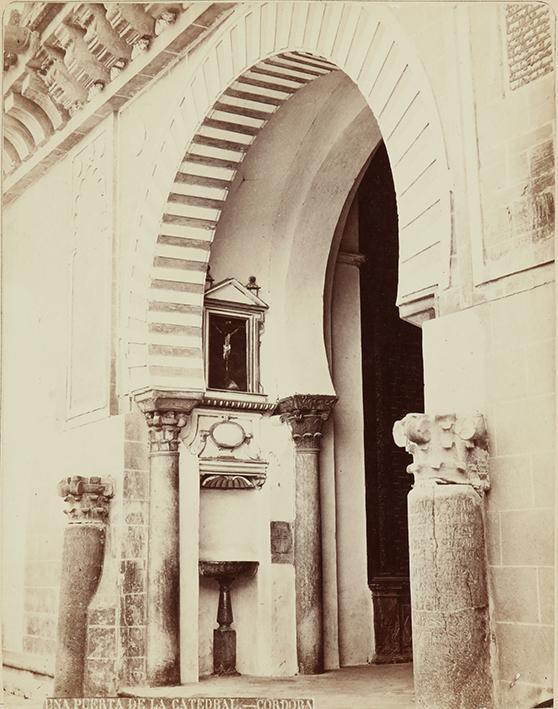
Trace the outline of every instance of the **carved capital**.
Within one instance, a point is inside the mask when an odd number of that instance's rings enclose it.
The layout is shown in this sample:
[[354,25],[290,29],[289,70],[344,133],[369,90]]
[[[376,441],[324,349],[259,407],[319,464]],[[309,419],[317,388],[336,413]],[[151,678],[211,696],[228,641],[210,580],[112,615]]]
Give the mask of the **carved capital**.
[[110,499],[114,494],[114,486],[111,480],[103,479],[99,477],[91,477],[73,476],[60,481],[58,485],[58,492],[67,504],[67,509],[63,511],[68,516],[70,524],[103,524],[108,516]]
[[453,414],[430,416],[426,414],[407,414],[404,418],[394,424],[393,435],[395,443],[413,455],[413,463],[408,466],[407,471],[415,476],[415,483],[427,479],[433,479],[441,483],[469,484],[481,491],[489,490],[488,467],[488,439],[485,421],[482,415],[460,416]]
[[149,433],[150,453],[174,453],[178,451],[180,431],[187,422],[187,416],[182,413],[171,411],[160,411],[157,410],[145,412],[145,416]]
[[281,419],[289,424],[294,442],[297,450],[306,451],[315,451],[319,450],[322,434],[323,424],[329,417],[332,409],[337,400],[336,396],[320,395],[302,395],[297,394],[279,401],[274,414],[280,415]]

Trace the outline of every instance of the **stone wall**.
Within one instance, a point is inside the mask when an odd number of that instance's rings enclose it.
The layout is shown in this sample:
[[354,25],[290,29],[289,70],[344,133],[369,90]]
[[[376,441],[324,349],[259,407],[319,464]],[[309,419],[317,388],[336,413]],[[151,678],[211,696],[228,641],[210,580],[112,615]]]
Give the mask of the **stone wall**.
[[425,411],[481,411],[486,415],[489,429],[491,488],[487,495],[487,537],[493,619],[498,651],[497,662],[501,705],[510,708],[530,706],[547,697],[552,688],[553,658],[554,553],[553,547],[555,415],[554,411],[554,286],[550,284],[459,313],[426,323],[424,327]]

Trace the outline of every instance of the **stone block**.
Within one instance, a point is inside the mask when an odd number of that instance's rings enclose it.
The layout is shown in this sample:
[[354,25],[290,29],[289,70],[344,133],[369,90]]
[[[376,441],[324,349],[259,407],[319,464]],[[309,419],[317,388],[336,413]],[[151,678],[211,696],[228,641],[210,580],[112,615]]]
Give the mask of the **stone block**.
[[492,453],[497,456],[515,456],[526,453],[533,449],[527,433],[533,425],[530,419],[530,414],[525,400],[517,399],[503,403],[494,406],[492,425],[494,432],[493,448]]
[[535,506],[543,508],[551,505],[554,499],[555,481],[555,456],[553,451],[548,452],[536,453],[531,455],[531,465],[534,489],[534,498]]
[[131,593],[138,593],[144,591],[145,579],[145,561],[136,561],[128,560],[121,563],[121,574],[123,575],[122,584],[122,591],[124,594]]
[[147,428],[145,418],[141,412],[137,411],[132,411],[131,413],[125,414],[124,421],[125,441],[143,441],[147,443]]
[[45,638],[52,638],[55,634],[56,629],[53,615],[48,613],[35,613],[27,612],[25,615],[25,634]]
[[502,554],[502,561],[503,565],[528,566],[536,565],[545,566],[552,566],[554,561],[553,528],[553,511],[549,509],[505,511],[501,512]]
[[492,322],[493,348],[498,349],[509,349],[516,346],[519,340],[523,345],[540,340],[546,340],[553,335],[555,326],[554,317],[554,288],[552,284],[545,285],[502,299],[491,302],[490,307]]
[[148,477],[147,472],[143,471],[129,470],[125,470],[124,474],[123,493],[124,500],[143,500],[147,499],[148,489]]
[[555,425],[555,402],[553,394],[542,396],[532,397],[527,400],[526,405],[528,416],[529,425],[524,434],[529,445],[529,450],[534,452],[549,451],[554,450],[556,434]]
[[25,652],[27,652],[38,655],[49,656],[54,656],[55,650],[55,645],[52,638],[53,637],[43,638],[32,636],[24,635],[23,640],[23,648]]
[[89,626],[87,636],[87,657],[95,659],[113,659],[116,655],[116,628],[97,626],[93,627]]
[[508,623],[496,623],[496,631],[501,671],[501,677],[509,683],[513,682],[518,674],[520,681],[545,687],[552,685],[553,656],[553,628],[549,626]]
[[554,589],[555,579],[554,568],[548,567],[538,568],[538,582],[541,618],[542,624],[554,624]]
[[84,681],[84,696],[93,696],[97,697],[110,696],[116,696],[118,689],[118,678],[115,660],[110,659],[108,660],[88,658],[86,662],[86,669]]
[[145,627],[121,627],[121,637],[124,655],[129,658],[136,657],[136,658],[144,656],[146,651],[145,632]]
[[553,339],[548,339],[535,343],[531,344],[526,348],[527,368],[528,379],[527,380],[529,395],[546,394],[555,391],[555,344]]
[[26,588],[24,592],[24,606],[26,611],[45,613],[55,613],[58,599],[58,593],[56,588]]
[[148,458],[148,444],[142,441],[138,442],[125,440],[124,443],[124,468],[131,470],[144,471],[148,469],[149,465]]
[[90,608],[88,614],[88,626],[114,626],[116,623],[116,608]]
[[526,455],[518,455],[516,456],[494,457],[490,459],[490,477],[491,487],[487,497],[487,506],[489,510],[504,509],[517,509],[533,507],[533,497],[530,458]]
[[138,559],[145,558],[147,549],[146,538],[146,528],[142,526],[129,525],[123,528],[122,553],[122,557],[128,559]]
[[519,347],[511,350],[496,352],[489,356],[487,364],[488,384],[489,395],[493,401],[499,401],[521,397],[527,395],[527,365],[525,351]]
[[532,623],[539,623],[538,583],[537,568],[500,567],[491,569],[491,573],[494,592],[494,605],[495,617],[497,621]]
[[126,657],[121,672],[122,683],[130,686],[141,685],[145,684],[146,678],[146,668],[145,657]]
[[500,516],[499,512],[488,509],[486,516],[486,531],[487,549],[488,563],[492,565],[497,565],[501,564],[501,544],[500,521]]
[[142,626],[145,622],[145,594],[125,594],[122,599],[122,622],[127,626]]
[[148,521],[148,508],[146,502],[135,500],[126,500],[124,504],[124,520],[127,524],[136,525],[145,525]]

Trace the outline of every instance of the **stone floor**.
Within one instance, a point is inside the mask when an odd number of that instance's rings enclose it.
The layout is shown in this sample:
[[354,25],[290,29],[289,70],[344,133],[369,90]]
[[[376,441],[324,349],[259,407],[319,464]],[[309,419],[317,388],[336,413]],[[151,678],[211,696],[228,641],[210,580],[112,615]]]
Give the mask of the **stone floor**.
[[[245,676],[221,678],[215,677],[204,679],[197,684],[176,687],[140,690],[131,688],[122,693],[135,696],[194,697],[228,696],[276,698],[313,698],[315,709],[414,709],[412,668],[411,664],[373,665],[343,669],[318,675],[271,679]],[[27,709],[42,709],[42,702],[35,700],[25,700],[19,697],[4,696],[5,709],[20,707]]]

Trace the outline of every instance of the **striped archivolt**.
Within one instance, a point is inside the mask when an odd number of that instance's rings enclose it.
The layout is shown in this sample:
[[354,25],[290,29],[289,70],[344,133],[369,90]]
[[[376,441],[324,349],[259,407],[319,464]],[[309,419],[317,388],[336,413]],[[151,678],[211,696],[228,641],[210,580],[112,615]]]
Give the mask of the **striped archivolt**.
[[[450,237],[449,198],[445,152],[433,100],[418,61],[410,52],[393,21],[383,8],[358,3],[284,3],[243,6],[230,18],[194,68],[186,93],[173,118],[146,196],[138,233],[129,322],[128,360],[132,392],[146,387],[191,390],[205,389],[202,352],[202,314],[204,281],[212,240],[236,171],[264,124],[298,90],[327,73],[341,69],[356,83],[373,111],[388,150],[397,194],[400,237],[400,302],[437,287],[443,268],[443,239]],[[176,172],[176,154],[184,156]],[[173,184],[169,194],[163,186]]]

